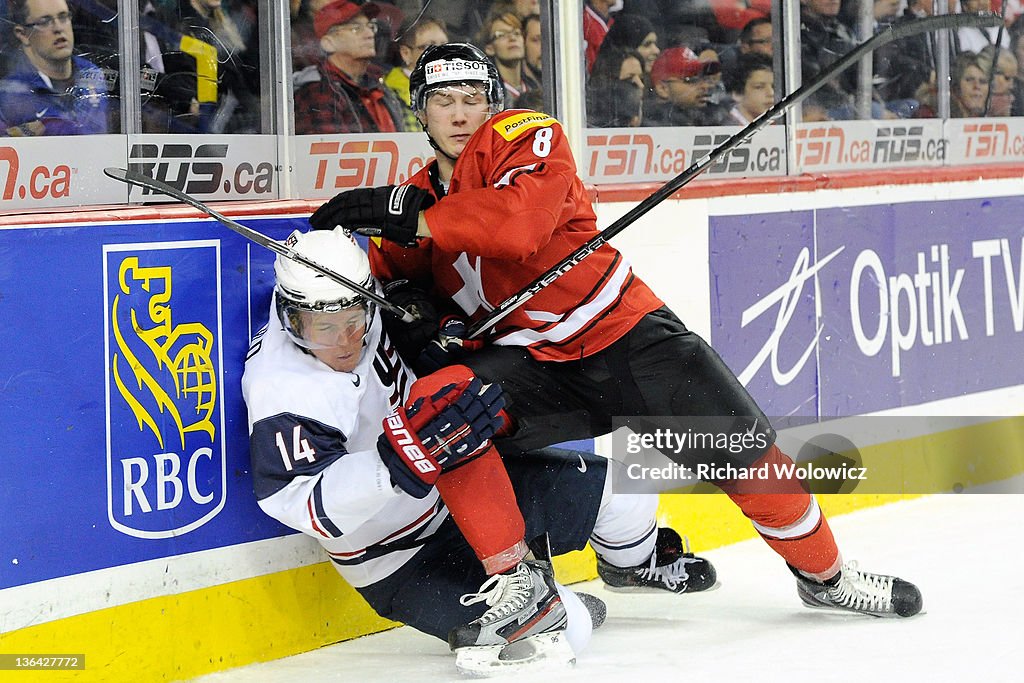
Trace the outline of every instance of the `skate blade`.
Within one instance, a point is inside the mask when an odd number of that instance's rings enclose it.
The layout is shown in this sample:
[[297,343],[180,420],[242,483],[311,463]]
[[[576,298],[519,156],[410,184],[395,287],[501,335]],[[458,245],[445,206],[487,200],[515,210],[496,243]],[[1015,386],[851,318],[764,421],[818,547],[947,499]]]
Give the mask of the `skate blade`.
[[456,653],[456,667],[461,675],[474,677],[487,677],[514,673],[527,668],[531,671],[570,667],[575,664],[575,655],[562,631],[538,634],[506,645],[482,646],[460,648]]

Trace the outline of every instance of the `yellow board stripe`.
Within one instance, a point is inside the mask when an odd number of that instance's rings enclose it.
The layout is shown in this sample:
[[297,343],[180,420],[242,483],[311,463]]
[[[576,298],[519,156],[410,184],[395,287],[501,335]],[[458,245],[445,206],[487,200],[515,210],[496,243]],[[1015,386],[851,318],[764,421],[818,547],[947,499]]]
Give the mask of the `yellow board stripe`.
[[501,120],[493,124],[493,128],[507,141],[511,141],[527,130],[537,127],[549,127],[558,121],[546,114],[535,112],[524,112]]

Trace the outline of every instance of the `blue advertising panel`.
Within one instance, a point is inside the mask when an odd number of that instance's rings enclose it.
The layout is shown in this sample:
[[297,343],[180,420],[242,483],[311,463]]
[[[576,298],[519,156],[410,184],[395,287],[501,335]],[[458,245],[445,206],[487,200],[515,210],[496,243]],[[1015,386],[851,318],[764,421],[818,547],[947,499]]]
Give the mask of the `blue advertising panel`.
[[821,287],[822,325],[834,333],[834,342],[820,346],[822,416],[848,416],[1024,383],[1024,365],[1017,361],[1024,355],[1024,221],[1024,198],[1004,197],[818,210],[816,219],[819,253],[841,249]]
[[815,416],[817,409],[816,343],[819,331],[815,323],[815,276],[823,264],[814,260],[813,212],[809,210],[768,215],[712,217],[710,221],[710,284],[712,319],[711,344],[751,393],[768,416],[796,415]]
[[[60,228],[15,228],[0,231],[0,403],[0,432],[3,436],[0,503],[0,589],[124,564],[267,538],[291,532],[260,512],[252,492],[248,459],[246,414],[239,387],[249,336],[266,322],[273,279],[273,253],[251,244],[211,220],[144,224],[84,225]],[[245,220],[256,229],[278,239],[307,224],[304,218]]]
[[710,248],[713,344],[770,416],[805,415],[840,418],[1024,383],[1024,365],[1016,361],[1024,349],[1024,221],[1024,198],[1004,197],[834,208],[747,216],[711,217]]

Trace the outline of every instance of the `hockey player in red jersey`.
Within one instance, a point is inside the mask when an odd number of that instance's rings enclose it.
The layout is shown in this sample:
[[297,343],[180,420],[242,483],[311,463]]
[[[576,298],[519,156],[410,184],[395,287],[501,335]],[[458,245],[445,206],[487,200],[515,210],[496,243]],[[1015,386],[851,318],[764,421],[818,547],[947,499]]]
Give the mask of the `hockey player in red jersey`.
[[[381,238],[370,254],[374,273],[383,281],[405,281],[432,289],[459,310],[459,317],[442,322],[439,339],[421,357],[426,361],[459,360],[485,380],[502,384],[515,430],[497,443],[505,457],[548,444],[611,432],[613,417],[634,415],[729,418],[732,431],[753,435],[758,446],[737,454],[718,449],[701,455],[707,462],[738,462],[743,468],[792,463],[775,445],[775,433],[763,413],[718,355],[698,336],[690,331],[633,272],[618,250],[605,244],[489,331],[484,347],[469,354],[464,340],[466,324],[480,318],[596,234],[596,219],[559,122],[543,113],[522,110],[502,111],[501,83],[477,48],[462,43],[428,48],[411,75],[412,103],[435,151],[435,160],[404,185],[354,190],[340,194],[322,206],[309,220],[314,228],[345,227]],[[714,480],[752,521],[759,534],[784,559],[797,578],[798,594],[806,605],[884,616],[911,616],[922,609],[917,587],[901,579],[859,571],[854,563],[844,564],[827,522],[816,501],[797,480]],[[600,542],[592,543],[599,554],[598,573],[610,586],[632,585],[649,580],[649,570],[662,564],[657,550],[648,561],[625,569],[602,560]]]

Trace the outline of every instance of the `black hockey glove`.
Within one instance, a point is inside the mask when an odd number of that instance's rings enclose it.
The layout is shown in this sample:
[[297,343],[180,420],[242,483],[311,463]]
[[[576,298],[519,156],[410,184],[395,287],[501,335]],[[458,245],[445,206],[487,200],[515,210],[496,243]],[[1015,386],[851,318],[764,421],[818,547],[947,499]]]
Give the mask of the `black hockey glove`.
[[337,225],[364,235],[377,236],[396,242],[404,246],[415,246],[419,212],[428,208],[435,203],[433,196],[426,190],[410,185],[391,185],[375,188],[361,188],[341,193],[324,204],[313,213],[309,220],[311,228],[333,230]]
[[408,362],[415,360],[422,352],[425,346],[437,336],[439,327],[438,316],[432,298],[422,289],[405,279],[390,281],[383,286],[384,296],[392,303],[411,313],[417,319],[412,322],[403,322],[400,318],[386,310],[382,310],[382,321],[389,337],[393,342],[400,355]]
[[449,316],[443,319],[439,327],[437,338],[428,344],[416,359],[414,371],[421,376],[432,373],[443,367],[456,363],[469,352],[478,350],[483,347],[483,342],[479,340],[471,340],[467,339],[468,328],[465,320],[456,316]]
[[430,492],[441,473],[482,455],[490,445],[490,439],[505,421],[499,414],[505,403],[500,387],[496,384],[484,385],[476,378],[455,384],[446,385],[427,399],[420,398],[407,407],[401,407],[383,420],[383,432],[378,440],[378,451],[391,476],[392,483],[416,498],[423,498]]

